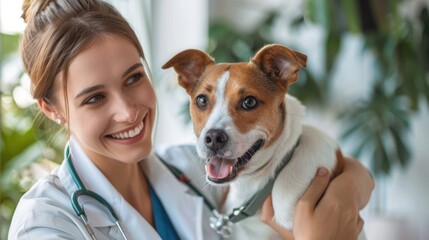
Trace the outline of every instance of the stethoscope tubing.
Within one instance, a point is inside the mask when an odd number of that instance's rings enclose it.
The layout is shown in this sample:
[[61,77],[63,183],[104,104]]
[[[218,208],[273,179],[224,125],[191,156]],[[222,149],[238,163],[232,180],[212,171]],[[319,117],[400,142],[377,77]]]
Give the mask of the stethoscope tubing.
[[78,190],[73,192],[71,198],[71,203],[76,215],[80,217],[84,223],[86,227],[87,231],[93,240],[96,240],[95,235],[93,231],[88,222],[88,220],[84,210],[79,203],[79,197],[83,196],[87,196],[95,200],[105,207],[106,207],[110,214],[114,219],[115,224],[118,228],[125,240],[127,240],[124,230],[119,222],[119,218],[118,216],[110,204],[102,197],[98,194],[90,190],[87,190],[80,178],[73,164],[70,149],[69,143],[67,143],[64,154],[65,159],[67,162],[67,166],[71,176],[78,189]]
[[[111,215],[115,220],[115,224],[118,228],[125,240],[127,240],[124,230],[119,221],[119,217],[108,202],[102,197],[98,194],[92,191],[87,190],[85,186],[81,180],[73,164],[70,149],[70,143],[68,142],[65,148],[64,154],[64,158],[67,162],[68,169],[72,178],[78,189],[78,190],[72,193],[71,199],[71,203],[76,215],[80,217],[84,223],[86,227],[88,232],[93,240],[96,240],[95,235],[92,229],[88,223],[88,220],[83,208],[80,206],[78,201],[80,196],[87,196],[92,198],[99,202],[108,209]],[[141,61],[146,74],[147,74],[152,85],[153,82],[152,75],[148,63],[144,57],[141,57]],[[155,119],[155,125],[157,124],[158,108],[158,104],[156,107],[157,109]],[[152,129],[155,130],[156,126]],[[151,137],[154,138],[154,136]]]

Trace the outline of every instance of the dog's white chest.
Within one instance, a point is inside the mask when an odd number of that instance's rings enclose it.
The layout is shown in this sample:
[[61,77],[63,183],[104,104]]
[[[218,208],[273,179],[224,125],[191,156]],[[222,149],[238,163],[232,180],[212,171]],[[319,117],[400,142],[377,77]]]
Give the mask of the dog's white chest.
[[[293,218],[295,205],[306,189],[315,175],[318,168],[322,166],[332,170],[335,168],[336,162],[335,151],[337,147],[334,141],[320,131],[312,127],[307,126],[303,126],[300,136],[300,144],[296,149],[289,163],[285,166],[277,177],[272,192],[275,215],[275,220],[281,225],[289,229],[293,228]],[[264,180],[263,176],[254,178],[250,181],[231,183],[230,190],[225,205],[226,212],[241,205],[248,197],[253,195],[257,191],[251,186],[258,186],[260,182]],[[266,228],[265,223],[261,228],[261,222],[258,215],[235,225],[237,239],[246,239],[242,236],[260,234],[265,236],[259,239],[275,239],[279,236],[270,228]]]

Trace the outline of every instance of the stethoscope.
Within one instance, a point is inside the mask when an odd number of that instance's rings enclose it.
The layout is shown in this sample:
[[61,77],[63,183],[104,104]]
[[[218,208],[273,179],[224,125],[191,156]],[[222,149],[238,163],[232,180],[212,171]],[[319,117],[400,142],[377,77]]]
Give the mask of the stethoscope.
[[[275,170],[275,177],[270,179],[266,185],[258,192],[239,207],[234,209],[230,214],[224,214],[219,212],[215,207],[196,187],[192,185],[189,179],[176,167],[168,163],[159,156],[157,156],[178,180],[182,182],[195,192],[198,195],[203,198],[205,204],[210,210],[212,214],[210,218],[210,227],[223,239],[227,239],[231,237],[232,233],[232,225],[255,214],[266,198],[271,192],[275,179],[279,173],[287,164],[291,159],[295,149],[299,143],[299,139],[291,151],[283,157],[281,166]],[[93,191],[87,190],[78,175],[72,162],[69,143],[68,143],[65,149],[65,157],[70,174],[74,182],[79,189],[71,194],[71,203],[76,214],[76,215],[80,217],[84,223],[88,232],[93,240],[96,240],[94,232],[88,223],[88,219],[83,208],[79,204],[78,200],[80,196],[87,196],[92,198],[100,203],[107,208],[114,220],[124,239],[127,240],[127,238],[120,223],[117,215],[110,204],[102,197]]]
[[85,225],[87,231],[93,240],[97,240],[96,239],[94,232],[88,223],[88,219],[85,212],[83,208],[79,203],[79,197],[83,196],[87,196],[95,200],[107,208],[110,214],[114,219],[115,224],[118,228],[124,240],[128,240],[121,225],[119,222],[119,217],[113,209],[111,205],[102,197],[98,194],[92,191],[86,189],[75,169],[72,161],[69,144],[67,144],[64,154],[65,154],[65,158],[67,162],[68,169],[72,178],[78,189],[72,193],[71,199],[71,203],[76,215],[80,217]]

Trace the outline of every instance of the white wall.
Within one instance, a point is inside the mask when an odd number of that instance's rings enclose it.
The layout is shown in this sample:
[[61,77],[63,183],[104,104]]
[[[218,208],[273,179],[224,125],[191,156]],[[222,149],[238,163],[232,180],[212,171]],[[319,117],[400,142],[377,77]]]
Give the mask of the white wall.
[[155,142],[158,144],[173,144],[193,141],[194,136],[190,125],[184,126],[184,119],[181,113],[187,98],[187,96],[183,89],[178,87],[176,74],[172,69],[166,70],[161,69],[162,65],[179,52],[189,48],[205,49],[207,44],[208,22],[208,4],[207,0],[157,0],[152,2],[152,15],[153,23],[152,36],[153,62],[152,71],[155,79],[158,101],[159,112],[158,119],[158,125]]

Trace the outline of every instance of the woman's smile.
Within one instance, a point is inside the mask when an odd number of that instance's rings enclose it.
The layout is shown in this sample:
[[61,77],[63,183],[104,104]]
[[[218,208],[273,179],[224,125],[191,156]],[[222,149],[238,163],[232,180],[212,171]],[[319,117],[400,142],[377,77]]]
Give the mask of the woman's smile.
[[106,137],[110,140],[121,144],[133,144],[138,142],[145,136],[146,132],[146,126],[147,124],[145,123],[148,118],[147,117],[148,113],[146,115],[140,123],[136,126],[131,127],[116,133],[107,135]]
[[143,122],[140,122],[138,126],[136,127],[131,128],[130,130],[126,130],[122,132],[110,135],[108,135],[112,137],[115,139],[129,139],[134,137],[141,133],[142,128],[143,130],[144,124]]

